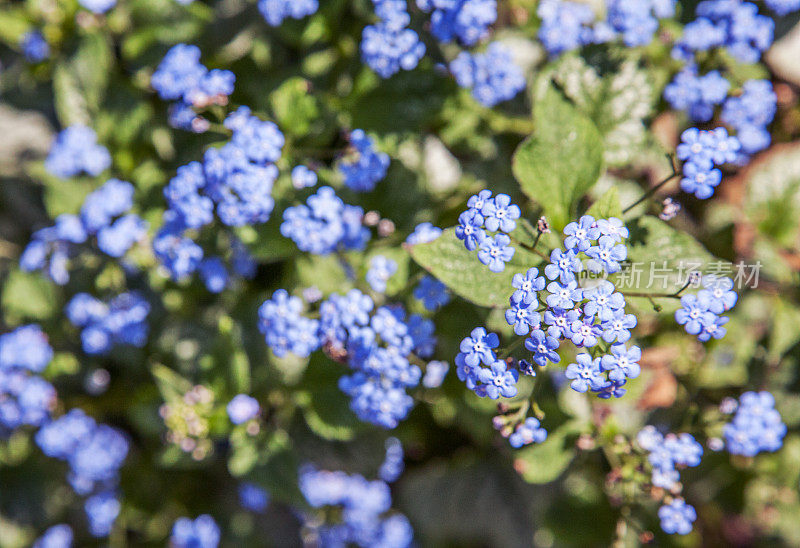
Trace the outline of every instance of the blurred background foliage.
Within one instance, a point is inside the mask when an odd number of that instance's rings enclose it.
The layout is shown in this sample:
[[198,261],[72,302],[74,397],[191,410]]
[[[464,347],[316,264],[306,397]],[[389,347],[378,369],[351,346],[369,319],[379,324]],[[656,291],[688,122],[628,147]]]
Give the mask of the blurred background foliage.
[[[357,196],[341,188],[342,199],[390,217],[404,236],[423,220],[451,227],[469,195],[485,186],[528,205],[525,215],[533,221],[541,208],[524,197],[512,174],[512,153],[531,131],[537,79],[552,78],[578,110],[595,122],[604,146],[606,170],[582,207],[604,197],[618,209],[670,171],[663,154],[673,150],[684,119],[667,111],[660,94],[676,68],[664,39],[632,51],[599,46],[584,58],[572,54],[550,63],[533,39],[538,25],[534,0],[501,1],[496,37],[512,46],[530,78],[529,92],[495,110],[484,109],[436,67],[436,56],[454,56],[433,42],[418,69],[383,81],[359,61],[359,33],[373,15],[370,0],[325,0],[314,16],[271,28],[248,0],[196,1],[184,7],[171,0],[123,0],[105,17],[78,10],[76,0],[6,0],[0,3],[0,300],[3,331],[28,322],[41,323],[57,353],[45,376],[58,388],[61,409],[79,407],[126,432],[134,443],[120,478],[125,504],[110,546],[162,545],[176,516],[213,513],[231,546],[299,545],[297,470],[303,462],[373,476],[381,461],[386,432],[358,421],[335,383],[346,370],[318,353],[309,360],[270,356],[256,327],[257,307],[277,289],[316,286],[326,294],[353,286],[336,257],[303,256],[278,231],[281,209],[300,202],[288,180],[289,167],[303,162],[318,168],[322,183],[336,183],[332,165],[349,129],[363,128],[393,157],[389,174],[374,193]],[[451,372],[441,389],[419,391],[415,410],[394,432],[405,446],[407,471],[395,486],[395,506],[409,517],[422,546],[636,546],[652,530],[657,545],[800,546],[800,434],[800,285],[800,117],[796,55],[799,39],[790,19],[778,22],[781,39],[762,66],[740,66],[730,58],[722,61],[734,85],[754,76],[774,79],[780,107],[773,129],[774,145],[724,182],[715,200],[687,202],[668,235],[672,258],[699,255],[762,265],[759,287],[741,294],[724,339],[701,345],[685,335],[666,309],[657,314],[646,301],[637,304],[644,370],[623,400],[591,404],[570,392],[545,391],[540,398],[551,434],[546,443],[516,451],[491,428],[496,404],[476,398]],[[161,191],[180,165],[199,157],[220,135],[186,133],[167,127],[167,105],[149,88],[149,77],[169,46],[182,41],[200,46],[206,66],[231,69],[238,77],[231,104],[242,104],[275,121],[287,137],[272,219],[264,225],[237,231],[260,262],[257,277],[215,297],[198,280],[177,284],[160,274],[146,245],[129,256],[133,269],[99,257],[83,257],[64,287],[18,269],[17,258],[32,232],[62,212],[76,213],[85,196],[105,178],[56,179],[43,169],[43,158],[57,129],[82,122],[91,125],[113,156],[112,175],[135,183],[137,211],[156,230],[165,206]],[[655,502],[629,505],[628,485],[641,471],[614,467],[600,448],[613,452],[619,435],[633,436],[646,423],[718,437],[717,403],[746,389],[770,389],[790,431],[780,452],[746,460],[708,451],[701,465],[682,474],[686,495],[699,511],[693,534],[670,538],[658,531]],[[82,523],[81,510],[65,481],[66,465],[42,456],[25,431],[0,442],[0,547],[24,546],[55,520]],[[145,349],[119,348],[101,358],[81,352],[77,330],[63,317],[63,305],[79,290],[109,296],[127,288],[143,290],[155,307],[149,318],[151,336]],[[213,404],[198,411],[208,423],[207,452],[198,460],[166,441],[167,427],[158,412],[163,403],[179,405],[185,392],[197,384],[213,391]],[[498,312],[457,298],[436,313],[438,359],[452,361],[459,341],[477,324],[509,332]],[[243,390],[265,403],[263,427],[255,436],[229,424],[223,405]],[[236,487],[243,478],[265,487],[276,501],[265,515],[248,514],[238,506]],[[40,27],[52,48],[52,60],[32,66],[21,61],[17,48],[22,33]],[[400,294],[420,270],[392,237],[380,244],[402,265],[389,290]],[[111,379],[101,392],[93,389],[92,379],[105,370]],[[639,251],[641,257],[663,257],[661,247]],[[93,542],[79,531],[80,546]],[[352,263],[367,263],[355,252]]]

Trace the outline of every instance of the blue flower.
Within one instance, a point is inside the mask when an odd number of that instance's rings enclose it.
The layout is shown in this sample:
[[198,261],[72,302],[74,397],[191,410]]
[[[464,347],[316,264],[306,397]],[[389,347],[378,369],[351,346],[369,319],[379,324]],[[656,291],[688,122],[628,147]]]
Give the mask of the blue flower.
[[598,316],[601,321],[607,320],[614,316],[617,310],[622,309],[625,305],[625,298],[621,293],[617,292],[614,284],[606,280],[601,280],[596,287],[584,289],[583,296],[589,300],[583,307],[583,311],[586,316]]
[[774,120],[777,109],[777,97],[769,80],[749,80],[743,84],[741,95],[728,97],[724,103],[721,118],[724,123],[736,129],[738,140],[744,153],[752,154],[768,147],[771,141],[771,136],[766,127]]
[[500,231],[508,233],[514,230],[516,226],[516,220],[520,217],[521,213],[520,208],[516,205],[510,203],[510,197],[505,194],[499,194],[492,200],[487,200],[480,212],[484,218],[484,222],[486,229],[493,232]]
[[714,192],[714,188],[721,182],[721,172],[717,169],[708,169],[692,162],[687,162],[683,167],[683,173],[684,177],[680,180],[681,189],[688,193],[694,194],[699,199],[706,199],[712,196]]
[[579,288],[576,281],[571,281],[565,284],[554,281],[548,284],[547,291],[551,294],[546,297],[546,303],[549,308],[560,308],[566,310],[572,309],[577,301],[583,300],[583,290]]
[[264,512],[269,504],[270,500],[270,496],[268,492],[257,485],[253,483],[245,482],[240,485],[238,490],[239,500],[242,507],[253,512],[260,513]]
[[434,311],[450,302],[450,296],[445,284],[434,278],[426,275],[421,279],[419,284],[414,290],[413,294],[415,298],[422,301],[426,309],[430,311]]
[[505,263],[511,261],[515,252],[514,248],[510,246],[510,238],[504,234],[498,234],[493,237],[486,237],[480,244],[478,252],[478,257],[481,262],[489,267],[489,270],[496,273],[502,272],[505,268]]
[[723,338],[728,331],[723,327],[729,320],[729,318],[722,316],[718,316],[711,312],[706,312],[701,316],[702,330],[698,335],[698,341],[705,342],[712,338],[717,339]]
[[629,231],[621,220],[614,217],[607,219],[601,219],[597,220],[596,224],[601,236],[604,235],[610,237],[616,242],[620,242],[624,239],[628,238],[629,234]]
[[713,117],[715,105],[721,104],[726,99],[730,83],[717,71],[712,71],[702,76],[698,76],[696,66],[689,65],[676,75],[671,83],[664,88],[664,97],[674,109],[686,111],[691,119],[698,122],[707,122]]
[[528,417],[525,421],[517,426],[514,432],[509,437],[509,442],[512,447],[517,448],[534,443],[542,443],[547,437],[547,431],[541,427],[539,420],[533,417]]
[[380,293],[384,293],[387,288],[387,283],[393,274],[397,272],[398,266],[395,261],[382,255],[377,255],[372,257],[369,264],[369,268],[366,274],[366,280],[374,291]]
[[572,380],[570,385],[572,389],[578,392],[584,393],[591,389],[597,389],[601,387],[604,382],[600,368],[600,358],[593,359],[589,354],[581,353],[576,356],[576,362],[569,365],[565,372],[566,378]]
[[732,290],[734,283],[732,279],[711,274],[703,277],[702,281],[703,285],[709,293],[708,298],[708,309],[715,314],[720,314],[733,308],[737,301],[738,297],[736,293]]
[[121,507],[120,503],[115,494],[109,492],[105,492],[93,496],[86,500],[84,507],[86,512],[89,523],[89,530],[92,535],[99,538],[108,536],[111,532],[114,523],[119,514]]
[[457,238],[464,241],[465,246],[467,250],[472,251],[478,247],[487,237],[483,229],[484,217],[474,209],[470,209],[460,214],[459,219],[459,224],[455,229],[455,233]]
[[476,387],[478,380],[478,371],[480,367],[479,363],[475,365],[471,365],[466,362],[466,354],[460,352],[455,358],[456,374],[459,379],[464,383],[468,389],[472,390]]
[[517,395],[516,383],[518,382],[518,372],[515,370],[508,370],[505,361],[497,360],[491,364],[489,368],[481,368],[478,372],[478,379],[485,387],[486,395],[491,399],[496,399],[502,397],[510,398]]
[[600,326],[594,324],[594,317],[590,316],[584,316],[583,320],[574,320],[570,326],[570,330],[572,334],[571,339],[574,344],[579,347],[583,346],[589,348],[596,345],[601,332]]
[[20,47],[27,60],[31,62],[40,62],[48,58],[50,54],[50,49],[47,42],[39,30],[33,30],[25,33],[20,39]]
[[580,218],[578,222],[572,222],[567,225],[564,230],[565,237],[564,244],[567,249],[575,249],[578,251],[586,251],[590,247],[592,242],[596,240],[600,237],[600,229],[592,216],[585,215]]
[[563,309],[556,307],[545,311],[544,316],[544,321],[549,327],[547,332],[548,336],[558,339],[568,338],[572,337],[571,327],[572,323],[580,318],[580,311],[569,309]]
[[551,280],[559,279],[562,284],[565,284],[575,280],[575,274],[581,271],[583,267],[581,260],[577,256],[577,252],[571,248],[565,252],[559,249],[555,249],[551,252],[550,259],[550,263],[545,267],[544,274]]
[[385,178],[390,162],[388,155],[375,149],[374,142],[362,129],[356,129],[351,132],[349,137],[352,153],[339,163],[338,169],[342,176],[347,187],[358,192],[370,192],[378,182]]
[[675,499],[668,504],[663,505],[658,512],[662,530],[669,534],[677,534],[684,535],[691,532],[693,523],[696,519],[696,512],[694,508],[686,503],[683,499]]
[[472,196],[468,199],[467,204],[468,208],[477,212],[480,213],[487,203],[489,203],[492,199],[492,195],[491,191],[485,189]]
[[425,374],[422,380],[422,385],[426,388],[436,388],[441,386],[449,369],[449,363],[442,361],[432,361],[427,364]]
[[710,169],[713,165],[713,157],[715,146],[715,140],[711,132],[697,129],[693,127],[686,130],[681,134],[681,143],[677,147],[676,152],[679,159],[686,162],[691,162],[699,166],[706,166]]
[[260,406],[255,399],[245,394],[238,394],[229,402],[226,408],[229,417],[232,423],[237,425],[242,424],[256,417],[260,411]]
[[544,290],[546,283],[544,277],[540,276],[537,268],[533,267],[528,270],[524,276],[521,274],[515,274],[512,280],[512,287],[517,289],[511,297],[517,301],[522,300],[525,304],[530,304],[537,301],[537,292]]
[[548,361],[554,363],[560,362],[560,357],[556,351],[559,346],[558,339],[546,335],[541,329],[535,329],[525,341],[525,348],[533,353],[532,361],[542,367],[546,366]]
[[423,222],[416,226],[413,233],[410,234],[406,239],[406,243],[410,245],[415,245],[427,243],[434,241],[443,233],[442,229],[434,226],[429,222]]
[[552,55],[558,55],[564,52],[577,49],[582,46],[594,42],[595,38],[594,33],[590,25],[595,21],[595,15],[591,6],[573,1],[551,0],[540,0],[537,9],[537,14],[541,21],[538,36],[546,50]]
[[210,515],[204,514],[199,516],[194,520],[184,517],[180,518],[174,523],[170,540],[171,545],[177,548],[217,548],[220,538],[220,530],[213,518]]
[[682,308],[675,312],[675,317],[676,321],[679,325],[683,325],[688,334],[697,335],[702,331],[703,325],[703,315],[709,311],[710,301],[710,292],[700,292],[696,295],[684,295],[680,300]]
[[318,180],[318,177],[316,173],[304,165],[299,165],[292,169],[291,177],[294,188],[299,189],[312,187],[316,185]]
[[400,476],[404,469],[404,454],[401,442],[396,438],[391,437],[386,440],[385,445],[385,455],[384,460],[379,469],[378,475],[382,481],[389,483],[396,481]]
[[629,340],[631,335],[629,330],[637,325],[637,318],[632,314],[625,314],[624,310],[617,310],[613,317],[601,323],[601,327],[603,330],[602,337],[605,342],[610,343],[615,341],[619,343],[623,343]]
[[629,378],[636,378],[640,373],[640,366],[638,362],[641,358],[641,349],[637,346],[632,346],[628,349],[624,344],[615,344],[610,347],[610,354],[602,356],[601,361],[601,367],[603,371],[608,372],[608,378],[613,381],[621,382]]
[[528,334],[531,328],[538,328],[541,318],[539,314],[532,305],[517,297],[515,293],[510,299],[511,308],[505,311],[505,319],[508,324],[513,326],[515,334],[522,336]]
[[590,261],[589,266],[590,269],[596,271],[603,268],[607,273],[612,274],[620,271],[621,267],[619,263],[627,258],[627,247],[623,244],[617,244],[611,236],[601,236],[598,241],[598,245],[591,247],[584,253],[595,261]]
[[499,337],[494,333],[487,333],[486,329],[482,327],[476,327],[470,334],[470,336],[463,339],[460,344],[460,350],[464,355],[464,362],[473,367],[477,366],[482,362],[488,366],[497,360],[493,350],[499,346]]

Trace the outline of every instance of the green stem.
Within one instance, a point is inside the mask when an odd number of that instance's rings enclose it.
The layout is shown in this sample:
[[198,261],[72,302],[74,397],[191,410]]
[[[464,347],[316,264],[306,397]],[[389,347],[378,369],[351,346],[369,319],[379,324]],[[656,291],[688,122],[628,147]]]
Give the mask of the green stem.
[[636,201],[628,206],[622,211],[623,215],[627,213],[632,209],[652,196],[662,187],[680,174],[675,163],[674,157],[669,154],[667,156],[670,162],[672,170],[672,173],[649,190]]

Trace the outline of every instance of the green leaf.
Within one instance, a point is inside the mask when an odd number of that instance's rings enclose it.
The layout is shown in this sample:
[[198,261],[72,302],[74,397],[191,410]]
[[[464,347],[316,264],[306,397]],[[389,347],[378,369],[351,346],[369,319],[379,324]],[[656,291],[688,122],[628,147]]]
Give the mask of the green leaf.
[[622,218],[622,208],[620,202],[618,190],[616,186],[612,186],[595,202],[591,206],[585,213],[599,219],[606,219],[611,217]]
[[550,83],[545,82],[546,87],[535,101],[534,110],[535,132],[516,149],[513,160],[513,171],[525,194],[541,205],[554,228],[560,230],[568,223],[574,213],[576,203],[597,181],[601,174],[603,163],[603,147],[600,135],[593,122],[581,113],[558,92]]
[[311,127],[320,117],[320,107],[316,97],[309,92],[312,83],[302,78],[296,77],[287,80],[270,95],[270,103],[276,119],[282,130],[301,137],[309,133]]
[[38,273],[26,273],[15,269],[10,274],[4,285],[0,301],[3,314],[7,319],[24,320],[30,319],[35,320],[41,320],[52,316],[58,309],[58,302],[57,293],[53,284]]
[[[628,165],[644,150],[653,144],[648,137],[646,122],[653,115],[659,96],[659,81],[666,77],[655,70],[645,70],[640,67],[638,55],[630,54],[628,60],[604,59],[599,63],[590,64],[578,55],[565,55],[556,64],[553,77],[567,97],[572,100],[579,110],[591,118],[598,129],[604,144],[604,157],[608,165],[615,166]],[[605,70],[601,73],[597,65],[604,65]]]
[[353,439],[356,433],[365,427],[349,407],[349,399],[338,387],[338,378],[344,374],[343,369],[325,357],[317,353],[310,361],[302,382],[303,391],[297,393],[295,397],[297,402],[303,410],[303,415],[310,429],[316,434],[324,439],[345,441]]
[[471,252],[465,249],[463,242],[456,237],[454,228],[447,228],[439,238],[432,242],[407,247],[412,258],[422,267],[446,285],[455,293],[463,298],[480,306],[489,307],[507,307],[509,297],[514,292],[511,284],[514,274],[526,272],[529,267],[536,266],[543,261],[540,257],[515,245],[516,250],[513,258],[502,273],[493,273],[479,261],[475,251]]
[[89,125],[91,118],[88,109],[86,100],[82,94],[79,81],[66,64],[60,64],[55,67],[53,78],[53,86],[55,109],[59,120],[63,126],[78,125]]
[[579,421],[572,421],[564,424],[549,434],[547,439],[543,443],[531,445],[518,451],[515,466],[525,481],[538,484],[551,482],[558,478],[568,467],[576,455],[575,441],[580,431]]
[[165,401],[173,401],[179,399],[192,388],[191,382],[181,376],[173,370],[166,366],[156,363],[151,366],[151,372],[162,396]]

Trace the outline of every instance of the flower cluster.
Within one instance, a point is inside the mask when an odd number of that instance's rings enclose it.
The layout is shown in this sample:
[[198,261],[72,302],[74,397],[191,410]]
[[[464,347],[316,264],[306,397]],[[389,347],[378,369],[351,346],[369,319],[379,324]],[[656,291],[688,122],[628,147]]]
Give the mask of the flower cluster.
[[382,255],[375,255],[370,261],[368,270],[366,274],[366,281],[375,292],[382,293],[386,292],[388,280],[397,272],[398,266],[395,261]]
[[431,357],[435,343],[432,322],[417,315],[407,316],[401,305],[382,306],[376,309],[372,298],[354,289],[345,295],[333,294],[319,305],[319,320],[307,318],[303,313],[304,304],[299,297],[291,296],[284,290],[279,290],[259,308],[259,327],[268,345],[277,356],[284,356],[289,352],[301,356],[308,356],[319,348],[324,348],[329,355],[350,365],[354,373],[340,379],[339,387],[352,398],[351,408],[362,420],[380,425],[386,428],[393,428],[406,417],[414,402],[405,390],[419,385],[421,369],[410,362],[412,355],[422,358]]
[[173,399],[161,405],[159,409],[159,414],[168,430],[165,440],[178,447],[182,451],[190,454],[193,459],[199,461],[205,458],[213,449],[209,434],[211,417],[215,410],[215,403],[214,392],[202,385],[195,385],[179,398]]
[[376,24],[365,27],[362,35],[361,48],[362,58],[367,65],[383,78],[388,78],[401,70],[411,70],[415,68],[425,53],[425,45],[420,41],[417,33],[408,27],[410,17],[406,10],[406,2],[402,0],[373,0],[380,21]]
[[[470,251],[478,249],[478,257],[482,264],[487,265],[490,271],[497,273],[504,270],[507,262],[511,261],[515,252],[514,248],[510,245],[511,241],[507,234],[513,231],[516,227],[516,221],[522,213],[518,205],[512,204],[508,195],[502,193],[493,198],[490,190],[483,190],[469,198],[467,203],[468,209],[459,216],[459,223],[455,230],[457,238],[464,241],[465,248]],[[491,237],[486,231],[498,233]]]
[[143,239],[147,230],[147,223],[134,214],[129,212],[133,206],[134,186],[130,183],[111,178],[106,183],[86,197],[79,215],[63,214],[58,217],[54,225],[36,231],[20,259],[20,267],[26,271],[43,270],[56,283],[63,285],[69,281],[68,263],[76,245],[84,243],[94,236],[98,248],[109,256],[117,258],[121,257],[137,242]]
[[537,10],[537,14],[541,20],[538,36],[546,50],[552,55],[556,55],[579,48],[595,41],[592,25],[595,19],[595,15],[591,7],[587,4],[570,1],[554,0],[540,0]]
[[696,66],[690,65],[679,72],[669,84],[664,88],[664,97],[674,109],[687,112],[690,119],[697,122],[706,122],[712,119],[715,105],[723,104],[731,84],[715,69],[702,76],[698,75]]
[[346,204],[337,196],[331,187],[323,186],[318,189],[317,193],[309,197],[305,205],[292,206],[285,210],[280,230],[282,235],[293,240],[300,250],[319,255],[326,255],[334,252],[338,249],[363,249],[370,238],[370,232],[363,224],[363,208]]
[[[643,46],[650,43],[659,26],[659,19],[673,17],[675,10],[675,0],[607,0],[607,19],[606,24],[615,32],[620,34],[625,45],[630,47]],[[601,24],[595,31],[596,38],[606,33]]]
[[[678,435],[670,433],[664,436],[652,426],[646,426],[637,436],[637,444],[644,450],[648,452],[648,460],[652,469],[651,481],[653,485],[676,494],[681,492],[681,486],[679,482],[679,470],[686,467],[694,467],[700,464],[703,448],[689,433],[683,433]],[[693,522],[696,518],[695,510],[682,499],[675,499],[662,506],[658,512],[662,529],[669,534],[687,534],[691,531]]]
[[417,0],[417,6],[424,11],[431,13],[431,32],[440,42],[447,43],[456,40],[469,47],[488,36],[489,27],[497,20],[497,0]]
[[[613,274],[621,270],[621,262],[627,258],[627,248],[621,241],[628,237],[628,230],[618,218],[595,220],[592,216],[586,215],[564,227],[564,250],[556,249],[551,252],[550,263],[545,266],[543,278],[536,268],[531,268],[525,275],[517,274],[512,281],[515,291],[510,300],[511,307],[506,314],[506,319],[518,335],[527,336],[525,347],[533,353],[532,362],[541,368],[549,362],[557,363],[560,358],[556,352],[561,340],[569,340],[577,347],[589,350],[577,355],[576,362],[567,366],[566,375],[572,389],[581,392],[594,391],[600,398],[619,397],[625,393],[624,386],[628,379],[637,377],[641,371],[638,362],[642,354],[638,346],[625,346],[631,336],[630,331],[637,323],[636,316],[625,312],[625,299],[612,282],[604,279],[592,284],[579,285],[579,276],[586,268],[589,272]],[[543,301],[542,315],[537,307]],[[546,288],[547,294],[539,294]],[[603,356],[602,346],[607,348]],[[548,326],[545,332],[542,323]]]
[[[199,268],[209,290],[219,292],[227,285],[228,275],[221,259],[203,261],[204,250],[187,236],[187,231],[199,229],[214,222],[214,213],[224,225],[235,227],[263,223],[268,220],[274,207],[272,188],[279,171],[274,163],[280,158],[285,139],[275,124],[252,115],[249,108],[243,106],[226,118],[225,126],[232,131],[231,140],[222,147],[207,149],[202,163],[194,161],[177,169],[176,175],[164,189],[169,208],[164,215],[164,224],[154,240],[153,245],[156,256],[174,279],[184,278]],[[232,243],[232,265],[235,273],[250,278],[254,272],[254,265],[245,248],[235,238]]]
[[741,144],[737,138],[729,135],[726,129],[721,126],[713,130],[699,130],[695,128],[690,128],[684,131],[681,136],[681,143],[677,148],[677,155],[679,159],[685,162],[683,166],[683,176],[680,183],[681,189],[688,193],[694,194],[698,199],[706,199],[712,196],[715,188],[721,182],[722,172],[714,166],[736,162],[740,155]]
[[168,51],[151,78],[151,85],[163,100],[177,101],[170,110],[170,124],[176,128],[201,133],[208,129],[209,122],[197,114],[194,109],[203,109],[211,105],[226,105],[230,94],[234,92],[235,75],[227,70],[214,69],[210,70],[200,62],[200,49],[195,45],[177,44]]
[[577,49],[585,45],[609,42],[620,37],[625,45],[631,47],[649,45],[658,29],[660,19],[672,17],[675,11],[675,0],[607,0],[606,5],[606,20],[596,21],[595,13],[591,6],[580,2],[556,0],[541,0],[537,12],[542,22],[539,32],[539,38],[548,52],[553,55]]
[[53,351],[48,342],[47,338],[38,325],[26,325],[8,333],[0,335],[0,436],[4,436],[24,425],[38,426],[47,420],[56,398],[56,393],[51,384],[39,376],[52,359]]
[[315,521],[309,518],[306,524],[314,538],[313,544],[321,546],[337,546],[354,545],[362,547],[380,546],[388,548],[404,548],[410,546],[413,540],[413,531],[406,517],[398,513],[389,513],[391,506],[391,493],[388,484],[381,480],[370,481],[357,474],[349,475],[343,472],[320,471],[310,466],[306,466],[300,470],[299,488],[311,508],[320,509],[328,507],[341,508],[341,521],[334,523],[324,522],[320,525],[312,525]]
[[350,145],[349,153],[337,166],[347,187],[357,192],[368,192],[373,190],[378,182],[385,178],[390,162],[388,155],[375,149],[374,142],[363,130],[357,129],[351,132],[349,137]]
[[84,506],[90,523],[90,532],[97,537],[108,536],[121,507],[115,492],[119,480],[118,473],[128,453],[128,442],[121,432],[107,425],[99,424],[79,409],[73,409],[61,417],[43,426],[35,436],[36,443],[47,456],[66,461],[70,468],[69,481],[76,493],[83,496],[89,496]]
[[787,429],[778,411],[774,408],[775,400],[771,393],[764,391],[760,392],[747,392],[741,395],[735,415],[730,423],[725,425],[723,431],[727,450],[732,454],[753,457],[762,452],[774,452],[781,448]]
[[477,327],[465,338],[460,343],[460,350],[455,359],[458,378],[466,384],[467,388],[474,391],[479,397],[488,397],[495,400],[500,397],[509,398],[516,396],[518,391],[516,385],[519,379],[519,372],[515,369],[509,367],[507,361],[499,359],[494,351],[499,345],[499,337],[494,333],[487,332],[484,327]]
[[771,141],[770,133],[767,128],[774,118],[777,108],[777,98],[773,90],[772,83],[768,80],[748,80],[742,87],[742,93],[737,96],[730,96],[724,103],[721,115],[722,121],[736,130],[743,152],[752,154],[768,147]]
[[25,33],[20,39],[20,47],[27,60],[34,63],[43,61],[49,57],[50,53],[49,45],[39,30],[34,30]]
[[449,67],[459,86],[472,90],[473,97],[484,106],[491,107],[498,103],[512,99],[525,88],[525,79],[521,69],[514,63],[510,51],[504,46],[497,42],[492,42],[486,49],[485,53],[472,54],[468,52],[462,52],[451,62]]
[[111,165],[111,156],[105,147],[97,143],[97,136],[94,130],[88,127],[80,125],[73,125],[62,130],[57,136],[51,147],[45,162],[46,171],[59,178],[68,178],[85,173],[92,176],[97,176]]
[[697,5],[696,12],[697,18],[685,26],[683,35],[675,44],[672,54],[675,58],[688,61],[692,60],[696,52],[704,51],[723,46],[734,57],[743,63],[755,63],[773,42],[774,22],[768,17],[758,14],[758,7],[751,2],[726,0],[704,0]]
[[737,301],[737,295],[733,290],[733,279],[712,275],[708,275],[702,278],[703,288],[695,294],[684,295],[681,299],[681,308],[675,312],[675,317],[678,324],[683,325],[687,333],[697,336],[700,341],[705,342],[712,338],[720,340],[726,333],[725,325],[729,319],[721,314],[732,309]]
[[195,520],[185,517],[180,518],[173,524],[172,533],[170,539],[170,546],[177,548],[217,548],[220,540],[221,533],[219,527],[210,515],[205,514],[198,516]]
[[77,293],[66,306],[66,315],[73,325],[82,328],[81,339],[83,350],[90,355],[105,354],[117,345],[124,344],[141,347],[146,343],[148,331],[147,317],[150,311],[150,304],[135,291],[121,294],[105,303],[86,293]]
[[258,8],[267,23],[272,26],[279,26],[286,18],[300,19],[313,14],[318,10],[318,0],[258,0]]

